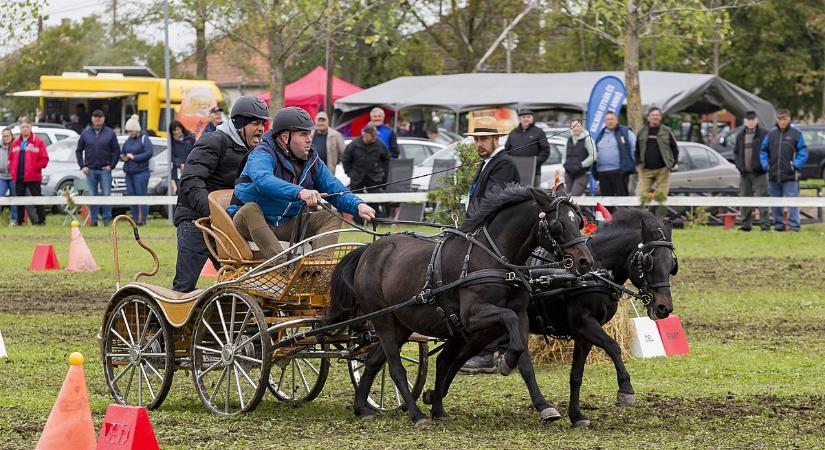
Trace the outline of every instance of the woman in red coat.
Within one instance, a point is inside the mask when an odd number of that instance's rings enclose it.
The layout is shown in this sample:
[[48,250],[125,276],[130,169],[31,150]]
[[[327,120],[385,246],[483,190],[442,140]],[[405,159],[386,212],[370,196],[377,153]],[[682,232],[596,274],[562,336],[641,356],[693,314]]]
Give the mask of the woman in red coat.
[[[20,122],[20,135],[12,142],[9,158],[9,171],[15,183],[17,196],[23,196],[27,194],[31,196],[41,196],[42,170],[48,165],[49,159],[45,143],[31,132],[31,122],[24,117]],[[45,225],[45,207],[40,205],[35,207],[37,217],[31,217],[32,224],[39,225]],[[17,224],[22,226],[24,219],[24,206],[17,206]]]

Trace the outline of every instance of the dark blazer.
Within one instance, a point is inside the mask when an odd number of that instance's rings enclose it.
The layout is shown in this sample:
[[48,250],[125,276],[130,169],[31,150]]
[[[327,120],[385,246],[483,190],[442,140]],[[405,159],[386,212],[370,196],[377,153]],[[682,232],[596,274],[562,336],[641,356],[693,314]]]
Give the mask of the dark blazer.
[[[758,125],[754,132],[752,147],[752,170],[754,174],[759,175],[766,172],[761,165],[760,154],[762,143],[768,131]],[[737,135],[734,146],[735,166],[741,173],[745,173],[745,160],[744,141],[746,130],[744,126]]]
[[496,186],[501,187],[511,182],[520,183],[520,179],[517,167],[513,159],[506,152],[501,151],[492,158],[485,166],[475,182],[476,187],[474,191],[470,196],[466,216],[469,217],[477,211],[482,201],[489,192]]

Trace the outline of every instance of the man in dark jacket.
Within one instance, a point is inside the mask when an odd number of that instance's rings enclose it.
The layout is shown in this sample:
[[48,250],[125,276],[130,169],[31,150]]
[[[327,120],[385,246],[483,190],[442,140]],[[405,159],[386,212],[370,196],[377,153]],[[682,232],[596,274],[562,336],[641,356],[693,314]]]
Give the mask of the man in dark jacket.
[[646,195],[655,182],[657,192],[662,192],[666,197],[669,192],[671,171],[677,168],[679,152],[675,136],[670,128],[661,123],[662,119],[661,110],[655,106],[648,110],[648,124],[639,131],[636,142],[635,159],[637,164],[638,180],[635,195],[639,196]]
[[[116,166],[120,156],[120,147],[113,129],[105,125],[105,116],[102,110],[96,110],[92,113],[91,126],[84,129],[80,135],[76,150],[77,161],[82,171],[86,176],[87,185],[92,196],[111,196],[112,177],[111,172]],[[108,225],[112,218],[112,207],[108,205],[102,207],[104,225]],[[99,206],[94,204],[91,208],[91,226],[97,226]]]
[[518,111],[520,125],[511,131],[505,144],[504,151],[513,157],[522,156],[528,157],[532,156],[536,157],[535,175],[534,180],[523,180],[525,185],[531,182],[533,186],[540,186],[541,166],[548,157],[550,152],[550,149],[545,132],[534,125],[534,119],[533,112],[529,109],[523,108]]
[[478,168],[469,193],[469,201],[466,214],[467,218],[477,211],[482,201],[494,187],[501,187],[512,182],[519,183],[520,179],[517,167],[511,156],[503,149],[498,147],[499,137],[505,133],[498,133],[497,122],[494,118],[485,116],[477,119],[474,124],[473,131],[465,134],[473,137],[477,151],[482,160]]
[[[740,173],[740,197],[766,197],[768,193],[768,181],[766,171],[762,168],[760,158],[761,145],[767,133],[764,128],[759,127],[757,114],[753,111],[748,111],[745,115],[745,125],[741,132],[737,135],[734,147],[735,164]],[[740,230],[745,231],[752,231],[752,207],[745,207],[742,211]],[[768,211],[766,207],[759,208],[760,224],[762,231],[770,230]]]
[[[777,126],[771,129],[762,142],[760,156],[761,167],[768,172],[769,182],[769,192],[771,197],[799,197],[799,177],[800,171],[807,161],[808,151],[803,133],[798,129],[791,126],[791,118],[789,110],[784,107],[777,109]],[[801,226],[798,206],[788,208],[791,231],[799,231]],[[772,211],[775,229],[779,231],[785,231],[783,212],[783,207],[773,207]]]
[[599,182],[600,195],[605,196],[628,196],[628,176],[636,172],[636,166],[633,155],[636,144],[636,137],[630,129],[620,124],[614,111],[608,111],[605,115],[605,126],[595,137],[597,159],[592,168],[592,174]]
[[209,216],[208,196],[210,192],[233,188],[246,153],[261,142],[264,131],[264,124],[270,118],[264,101],[254,96],[245,96],[235,100],[230,114],[231,119],[220,124],[215,132],[205,134],[196,142],[185,163],[181,175],[177,204],[174,217],[174,223],[177,228],[177,262],[173,290],[180,292],[189,292],[195,289],[199,274],[210,255],[200,230],[195,227],[194,221],[200,218]]
[[[519,183],[520,179],[517,167],[514,161],[502,148],[498,148],[499,137],[505,134],[499,132],[497,128],[497,121],[491,117],[484,116],[475,120],[472,131],[465,134],[473,137],[479,155],[481,160],[472,185],[467,210],[467,218],[476,212],[484,198],[495,188],[500,188],[509,183]],[[474,374],[487,373],[495,373],[498,369],[493,358],[495,351],[500,353],[508,346],[508,340],[506,334],[490,343],[487,347],[478,354],[469,359],[460,370],[464,373]]]
[[345,172],[350,178],[350,189],[354,192],[361,191],[377,192],[381,189],[365,189],[371,186],[381,184],[385,178],[385,169],[390,159],[390,155],[382,141],[378,137],[377,129],[373,125],[369,124],[362,129],[361,136],[352,140],[347,146],[342,157],[342,164]]

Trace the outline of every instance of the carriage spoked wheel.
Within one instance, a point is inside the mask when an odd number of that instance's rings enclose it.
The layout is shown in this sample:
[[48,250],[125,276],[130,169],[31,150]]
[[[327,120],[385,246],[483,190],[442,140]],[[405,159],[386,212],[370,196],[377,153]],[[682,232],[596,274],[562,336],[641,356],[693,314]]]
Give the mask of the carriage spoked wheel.
[[[306,344],[278,349],[274,352],[268,387],[271,393],[279,400],[295,404],[312,401],[320,394],[327,379],[330,365],[330,359],[322,353],[329,352],[329,343],[319,343],[314,338],[310,338]],[[277,339],[282,340],[302,332],[310,331],[311,327],[284,328]]]
[[[404,344],[401,349],[401,355],[402,363],[406,370],[408,381],[408,387],[414,398],[418,399],[422,392],[426,382],[428,367],[428,343],[411,341]],[[367,402],[370,406],[380,411],[389,411],[397,409],[403,406],[403,400],[391,377],[388,365],[386,361],[374,379]],[[357,389],[363,374],[366,359],[370,352],[365,352],[348,360],[348,369],[353,386]],[[356,344],[351,342],[347,349],[352,350]]]
[[267,324],[261,308],[255,299],[242,291],[226,290],[207,300],[200,310],[194,326],[191,350],[193,380],[199,397],[206,408],[217,414],[226,416],[235,415],[253,410],[259,403],[266,389],[270,366],[271,339],[267,331]]
[[165,319],[155,301],[148,297],[140,295],[132,295],[119,300],[104,319],[101,347],[105,375],[110,392],[117,403],[127,405],[144,406],[150,410],[159,407],[167,395],[171,386],[174,372],[174,344],[172,327]]

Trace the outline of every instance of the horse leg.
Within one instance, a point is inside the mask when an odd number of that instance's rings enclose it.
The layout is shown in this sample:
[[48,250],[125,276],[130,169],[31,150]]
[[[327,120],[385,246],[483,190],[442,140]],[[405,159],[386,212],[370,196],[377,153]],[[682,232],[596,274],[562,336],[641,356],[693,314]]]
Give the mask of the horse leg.
[[405,368],[403,366],[400,351],[402,345],[407,339],[400,339],[397,330],[404,328],[392,318],[383,320],[374,320],[373,324],[378,335],[380,343],[386,357],[392,379],[407,406],[407,411],[412,421],[416,427],[424,427],[429,426],[431,422],[418,407],[409,389],[408,381]]
[[[528,390],[533,407],[540,413],[540,420],[543,422],[550,422],[558,420],[561,416],[557,410],[548,403],[541,392],[536,379],[535,371],[530,358],[529,349],[526,349],[519,358],[518,363],[518,368]],[[520,326],[521,336],[524,341],[528,343],[529,335],[529,321],[525,312],[520,315]]]
[[379,412],[376,409],[369,405],[368,400],[370,390],[376,376],[386,361],[386,358],[383,350],[380,346],[376,346],[367,356],[365,363],[364,371],[355,392],[354,407],[354,411],[356,416],[368,418],[373,417]]
[[595,318],[588,318],[580,328],[578,334],[595,345],[605,350],[613,362],[616,370],[618,387],[617,400],[618,404],[625,406],[633,406],[635,393],[632,387],[630,376],[621,357],[621,349],[618,343],[605,332],[603,328]]
[[446,395],[446,389],[449,384],[448,374],[453,362],[460,354],[466,344],[464,340],[460,338],[452,338],[447,341],[436,359],[436,363],[435,384],[433,390],[429,390],[424,393],[423,398],[424,402],[431,405],[431,411],[433,420],[445,421],[450,419],[443,406],[443,399]]
[[579,401],[581,387],[586,360],[593,345],[584,339],[577,339],[574,341],[573,360],[570,375],[570,394],[568,415],[574,427],[588,427],[590,423],[589,419],[581,413]]
[[467,330],[471,333],[476,333],[485,329],[500,326],[504,326],[507,332],[509,339],[508,348],[499,361],[501,374],[506,376],[510,374],[517,365],[520,356],[525,349],[525,341],[522,340],[521,333],[519,329],[519,317],[513,310],[496,306],[491,304],[482,304],[474,303],[470,310],[470,314],[467,317],[467,321],[470,325]]

